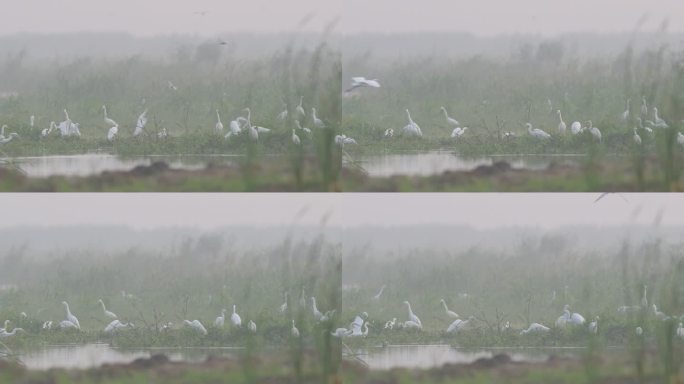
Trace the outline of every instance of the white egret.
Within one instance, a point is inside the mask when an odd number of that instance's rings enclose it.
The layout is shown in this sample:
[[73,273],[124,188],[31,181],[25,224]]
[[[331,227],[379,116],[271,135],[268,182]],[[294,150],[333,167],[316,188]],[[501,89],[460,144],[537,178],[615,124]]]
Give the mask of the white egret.
[[223,131],[224,127],[221,121],[220,115],[218,109],[216,109],[217,122],[215,126],[215,131],[217,134],[221,134]]
[[218,328],[222,328],[224,327],[225,319],[225,314],[227,311],[226,309],[222,309],[222,310],[219,316],[215,319],[214,324],[214,326]]
[[133,135],[135,137],[139,136],[143,131],[148,119],[147,120],[146,114],[148,110],[146,108],[139,116],[137,120],[135,129]]
[[658,310],[656,304],[654,304],[656,303],[652,304],[652,310],[653,314],[658,320],[665,321],[670,319],[671,318],[664,313]]
[[317,112],[315,107],[314,109],[312,106],[312,118],[314,126],[314,127],[319,128],[325,128],[326,126],[324,122],[320,119],[317,117],[316,112]]
[[383,293],[385,288],[386,288],[386,285],[383,284],[380,289],[378,293],[371,298],[376,301],[380,299]]
[[404,301],[404,303],[407,307],[409,314],[409,320],[414,322],[422,326],[422,324],[420,320],[413,312],[410,304],[408,301]]
[[582,127],[580,122],[576,121],[571,124],[571,132],[573,135],[577,135],[578,134],[582,131]]
[[633,130],[633,140],[635,144],[640,145],[642,144],[642,140],[640,136],[639,136],[637,132],[637,128],[635,127]]
[[290,293],[286,292],[284,294],[284,303],[280,306],[279,311],[282,313],[286,312],[288,307],[288,300],[289,294]]
[[684,327],[682,322],[680,322],[676,330],[676,335],[682,338],[684,338]]
[[630,114],[630,110],[631,100],[629,97],[626,102],[625,110],[621,115],[621,120],[624,122],[628,122],[629,120]]
[[527,128],[530,135],[536,138],[547,139],[551,138],[551,135],[542,130],[538,128],[533,128],[532,124],[530,123],[526,123]]
[[568,311],[567,306],[563,309],[563,314],[556,319],[555,326],[558,328],[564,328],[567,324],[569,320],[571,315],[569,309]]
[[590,119],[588,122],[589,125],[587,129],[588,129],[592,136],[596,139],[598,139],[599,143],[603,142],[602,141],[602,135],[600,131],[597,127],[594,127],[592,122]]
[[550,328],[547,327],[542,324],[538,323],[533,323],[526,329],[521,331],[520,334],[523,335],[530,333],[546,333],[550,331]]
[[17,332],[25,332],[23,328],[15,328],[10,332],[9,332],[5,330],[4,332],[0,332],[0,338],[12,337],[12,336],[16,335]]
[[77,325],[68,320],[63,320],[58,325],[60,329],[80,329]]
[[648,113],[648,109],[646,101],[646,98],[642,96],[642,103],[640,113],[641,113],[641,117],[647,117]]
[[207,335],[207,333],[208,333],[206,329],[199,320],[195,320],[191,321],[187,320],[183,320],[185,324],[203,335]]
[[305,111],[303,107],[303,96],[300,96],[300,101],[297,107],[296,108],[297,113],[303,115],[301,116],[305,116]]
[[50,320],[43,322],[41,329],[47,330],[52,329],[53,322]]
[[346,90],[345,91],[345,92],[349,92],[357,88],[362,87],[368,87],[377,88],[381,87],[381,86],[377,79],[367,79],[364,77],[352,77],[352,83],[351,87]]
[[296,145],[301,145],[301,141],[299,137],[295,132],[295,129],[292,129],[292,133],[291,138],[293,144]]
[[254,126],[255,130],[259,133],[267,133],[271,131],[271,129],[259,126]]
[[0,144],[5,144],[9,142],[14,138],[18,138],[20,136],[15,132],[11,132],[8,137],[4,137],[0,138]]
[[422,329],[422,324],[421,324],[410,320],[403,323],[403,328],[410,329]]
[[31,115],[29,121],[30,119],[30,127],[34,127],[35,120],[35,116],[33,115]]
[[69,304],[65,301],[61,302],[65,308],[67,314],[66,319],[67,320],[72,323],[79,329],[81,329],[80,324],[76,316],[73,315],[70,311]]
[[295,124],[297,128],[307,133],[307,134],[311,134],[312,133],[311,129],[310,129],[306,127],[302,127],[299,121],[297,120],[295,120]]
[[314,296],[310,298],[311,302],[313,315],[315,320],[320,322],[323,316],[323,315],[318,309],[316,305],[316,301]]
[[105,327],[104,332],[110,334],[123,329],[132,328],[133,324],[129,322],[130,323],[126,323],[120,322],[118,319],[111,322]]
[[117,317],[117,315],[110,311],[106,309],[104,302],[100,299],[98,301],[101,305],[103,312],[105,316],[112,319],[116,319]]
[[157,135],[159,139],[163,139],[167,137],[168,135],[166,128],[162,128],[162,130],[157,133]]
[[295,321],[293,318],[292,323],[291,332],[291,336],[295,338],[299,338],[300,334],[299,330],[298,330],[295,325]]
[[346,144],[358,144],[354,138],[348,137],[345,135],[337,135],[334,137],[334,141],[337,145],[342,146]]
[[394,135],[394,130],[391,128],[387,128],[384,133],[384,137],[388,138],[389,137],[393,137]]
[[338,338],[346,337],[351,336],[352,332],[352,330],[348,330],[347,328],[337,328],[335,331],[331,332],[331,335]]
[[112,126],[108,131],[107,136],[107,140],[111,142],[112,141],[113,141],[118,134],[118,126]]
[[[117,123],[112,119],[108,117],[107,113],[107,109],[105,105],[103,105],[102,108],[104,116],[104,119],[105,123],[111,126],[118,126],[118,123]],[[68,120],[68,115],[67,118]]]
[[415,131],[417,131],[418,135],[421,136],[422,136],[422,131],[417,123],[414,122],[411,117],[410,113],[408,109],[406,109],[407,116],[409,121],[409,125],[412,126]]
[[454,128],[451,134],[451,138],[458,138],[462,136],[468,128],[469,127],[462,127],[464,128],[459,127],[455,127],[457,128]]
[[257,329],[256,325],[254,321],[250,320],[248,323],[248,330],[252,333],[256,333]]
[[596,316],[593,321],[589,323],[588,328],[591,333],[596,334],[597,334],[598,330],[598,321],[600,320],[599,316]]
[[283,121],[287,120],[288,112],[286,105],[285,103],[284,105],[286,109],[281,112],[277,115],[277,119]]
[[684,135],[680,132],[678,132],[677,135],[677,141],[680,145],[684,146]]
[[258,141],[258,131],[255,127],[250,124],[248,127],[250,139],[254,141]]
[[637,328],[636,326],[635,332],[637,336],[641,336],[643,335],[643,331],[642,327],[638,326]]
[[506,131],[507,132],[503,132],[503,139],[511,139],[517,136],[514,132]]
[[474,319],[475,318],[471,316],[466,320],[457,319],[452,322],[449,326],[446,331],[448,333],[458,332],[467,328]]
[[44,137],[48,136],[56,127],[56,125],[54,121],[51,121],[49,127],[50,128],[44,128],[41,132],[41,136]]
[[440,302],[442,305],[447,316],[453,318],[459,318],[459,315],[452,311],[448,309],[447,305],[444,299],[441,299]]
[[560,110],[557,110],[557,113],[559,120],[558,130],[561,135],[565,133],[566,129],[566,124],[563,120],[562,115]]
[[0,327],[0,332],[2,332],[6,331],[9,325],[10,321],[11,320],[6,319],[4,323],[4,325],[1,329]]
[[445,107],[444,106],[440,106],[442,107],[440,108],[444,115],[449,125],[457,127],[460,126],[460,123],[456,120],[450,117]]
[[237,314],[236,310],[236,306],[234,303],[233,308],[233,312],[231,316],[231,321],[234,327],[241,327],[242,323],[241,317]]
[[0,139],[4,138],[5,136],[5,130],[9,127],[5,124],[3,124],[0,128]]
[[657,128],[667,128],[669,127],[667,123],[661,118],[659,117],[658,113],[658,109],[657,107],[653,107],[654,119],[656,129]]

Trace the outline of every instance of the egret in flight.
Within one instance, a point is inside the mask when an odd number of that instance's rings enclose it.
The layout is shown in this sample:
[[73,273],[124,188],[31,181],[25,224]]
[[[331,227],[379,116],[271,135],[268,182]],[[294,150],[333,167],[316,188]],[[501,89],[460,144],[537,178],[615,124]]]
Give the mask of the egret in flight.
[[352,83],[351,87],[346,90],[345,92],[350,92],[356,88],[365,87],[377,88],[381,87],[380,82],[379,84],[378,79],[367,79],[364,77],[352,77]]

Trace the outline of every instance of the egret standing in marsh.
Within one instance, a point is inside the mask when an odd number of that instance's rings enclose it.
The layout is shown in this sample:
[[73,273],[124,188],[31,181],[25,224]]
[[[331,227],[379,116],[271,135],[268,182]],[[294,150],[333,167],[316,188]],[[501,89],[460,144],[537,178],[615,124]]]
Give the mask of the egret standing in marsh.
[[447,316],[453,318],[459,318],[459,315],[452,311],[448,309],[447,305],[444,299],[441,299],[440,302],[442,305]]
[[456,127],[460,126],[460,123],[456,120],[450,117],[445,107],[444,106],[440,106],[442,107],[440,108],[444,115],[448,124],[452,126]]
[[71,313],[68,303],[65,301],[61,302],[65,308],[67,315],[65,320],[73,324],[76,328],[81,329],[80,324],[76,316]]
[[571,124],[571,132],[573,135],[577,135],[578,134],[582,131],[582,127],[580,122],[576,121]]
[[413,312],[410,304],[408,301],[404,301],[404,303],[407,307],[409,315],[409,321],[415,322],[416,323],[422,327],[422,325],[421,321]]
[[12,139],[17,138],[20,136],[15,132],[11,132],[7,137],[1,137],[0,140],[0,144],[5,144],[11,141]]
[[231,321],[234,327],[241,327],[242,321],[241,322],[241,318],[238,313],[237,315],[236,309],[236,305],[233,305],[233,312],[231,316]]
[[110,311],[106,309],[104,302],[103,303],[102,299],[99,299],[98,301],[101,305],[103,312],[105,316],[112,319],[116,319],[117,317],[117,315]]
[[222,310],[219,316],[215,319],[214,324],[215,327],[219,328],[223,328],[225,321],[225,315],[227,311],[226,309],[222,309]]
[[[107,125],[112,126],[118,126],[118,125],[113,119],[109,118],[107,113],[107,109],[105,105],[103,105],[102,108],[104,116],[104,121]],[[68,116],[67,114],[67,118],[68,120]],[[66,114],[66,109],[65,112]]]
[[561,135],[565,134],[566,128],[566,124],[563,120],[562,115],[560,110],[557,110],[557,113],[559,120],[558,130]]
[[216,109],[217,122],[215,126],[215,133],[220,134],[222,134],[224,127],[221,121],[220,115],[218,109]]
[[207,333],[208,333],[206,329],[199,320],[195,320],[191,321],[187,320],[183,320],[185,324],[193,329],[197,332],[203,335],[207,335]]
[[450,137],[453,138],[458,138],[462,136],[468,128],[469,127],[462,127],[464,128],[458,127],[457,127],[453,129],[453,130]]
[[599,141],[600,144],[602,141],[602,136],[600,130],[596,127],[594,127],[592,122],[590,119],[588,122],[589,125],[588,128],[587,128],[593,137]]
[[298,146],[301,145],[301,141],[299,137],[295,132],[295,129],[292,129],[292,131],[291,140],[293,144]]
[[323,121],[319,118],[317,117],[316,112],[317,114],[316,108],[313,108],[312,106],[312,117],[313,123],[316,128],[325,128],[326,126]]
[[118,126],[113,126],[108,130],[107,139],[108,141],[112,142],[118,134]]
[[295,325],[295,321],[293,318],[292,322],[291,331],[291,336],[294,338],[298,338],[300,337],[300,333],[298,329],[297,329]]
[[139,116],[137,120],[135,129],[133,135],[135,137],[139,136],[142,133],[145,126],[147,122],[147,116],[146,118],[147,109],[145,109]]
[[637,132],[637,127],[633,128],[633,140],[636,145],[640,145],[642,144],[642,140],[640,136],[639,136]]
[[303,96],[300,96],[300,100],[298,105],[296,108],[297,113],[301,115],[301,116],[305,116],[305,111],[303,107]]
[[526,123],[527,128],[530,135],[536,138],[543,139],[550,139],[551,135],[542,130],[538,128],[533,128],[532,124],[530,123]]

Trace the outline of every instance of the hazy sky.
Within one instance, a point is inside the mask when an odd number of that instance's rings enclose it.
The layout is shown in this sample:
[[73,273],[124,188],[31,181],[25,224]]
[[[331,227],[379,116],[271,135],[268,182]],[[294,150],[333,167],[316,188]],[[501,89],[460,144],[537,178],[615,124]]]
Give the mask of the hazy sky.
[[[183,1],[161,0],[24,0],[18,1],[6,0],[2,3],[2,23],[0,23],[0,35],[21,32],[125,31],[137,35],[148,35],[178,33],[213,35],[223,32],[246,31],[262,31],[273,32],[297,30],[300,24],[304,24],[301,29],[311,31],[321,31],[329,23],[339,17],[341,4],[339,0],[201,0]],[[301,22],[306,18],[310,20],[306,23]]]
[[298,29],[320,31],[329,23],[341,16],[338,32],[352,33],[363,32],[461,31],[482,35],[491,35],[505,33],[535,33],[552,34],[577,31],[632,31],[641,17],[646,17],[645,30],[655,30],[665,18],[669,20],[669,30],[684,32],[684,1],[678,0],[455,0],[219,0],[170,1],[166,0],[29,0],[15,1],[5,0],[2,7],[3,20],[0,24],[0,34],[20,32],[124,31],[137,35],[180,33],[215,35],[225,32],[244,31],[292,31]]
[[684,32],[684,1],[680,0],[416,0],[344,0],[342,27],[345,33],[368,32],[455,31],[462,31],[480,35],[493,35],[505,33],[540,33],[548,35],[567,32],[588,31],[614,32],[619,31],[632,31],[642,17],[647,17],[644,27],[650,30],[657,28],[666,17],[669,21],[670,31]]
[[684,225],[684,196],[677,194],[610,194],[594,204],[599,194],[532,194],[321,194],[98,194],[0,194],[1,227],[21,225],[116,224],[128,225],[137,228],[152,228],[160,226],[190,226],[209,229],[224,225],[259,225],[318,224],[324,216],[329,215],[328,225],[353,226],[368,224],[384,226],[433,223],[448,224],[466,224],[481,228],[518,225],[549,227],[583,224],[590,225],[651,224],[662,210],[662,225]]

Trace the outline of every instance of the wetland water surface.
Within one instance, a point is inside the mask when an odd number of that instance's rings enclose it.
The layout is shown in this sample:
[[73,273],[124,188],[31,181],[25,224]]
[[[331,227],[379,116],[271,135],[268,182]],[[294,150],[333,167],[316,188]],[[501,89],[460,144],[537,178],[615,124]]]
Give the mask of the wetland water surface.
[[[19,352],[18,357],[28,369],[43,370],[54,368],[71,368],[82,369],[98,367],[104,364],[121,363],[129,363],[138,358],[147,358],[155,354],[164,354],[174,361],[202,362],[209,356],[222,356],[239,354],[242,348],[174,348],[128,349],[113,348],[106,344],[86,344],[84,345],[56,345]],[[446,363],[470,363],[480,358],[489,357],[501,353],[506,353],[515,361],[545,361],[551,353],[560,354],[578,352],[574,349],[551,350],[545,349],[497,349],[467,350],[455,348],[448,345],[395,345],[381,348],[362,348],[354,351],[357,357],[365,362],[372,369],[384,370],[397,367],[410,368],[428,368],[442,365]]]
[[[371,177],[385,177],[395,175],[422,176],[441,173],[445,171],[467,171],[482,165],[490,165],[497,161],[508,161],[514,168],[529,169],[544,169],[553,161],[561,163],[577,162],[580,156],[576,155],[503,155],[469,158],[456,155],[450,152],[424,152],[422,153],[406,153],[360,156],[356,161]],[[192,170],[201,169],[209,163],[224,164],[233,164],[240,159],[242,155],[197,155],[121,157],[107,154],[83,154],[79,155],[20,157],[12,159],[30,177],[69,176],[87,176],[96,175],[106,171],[128,171],[140,165],[149,165],[157,160],[167,162],[171,168]]]

